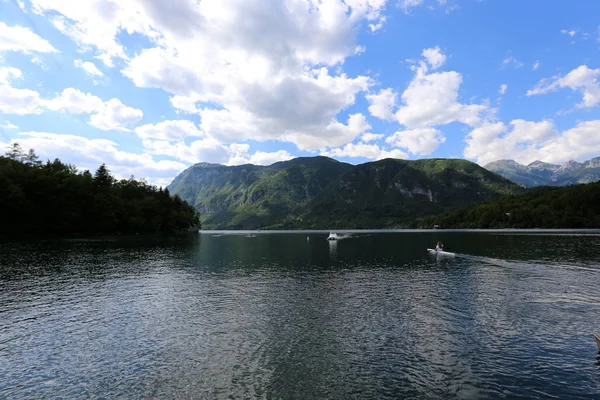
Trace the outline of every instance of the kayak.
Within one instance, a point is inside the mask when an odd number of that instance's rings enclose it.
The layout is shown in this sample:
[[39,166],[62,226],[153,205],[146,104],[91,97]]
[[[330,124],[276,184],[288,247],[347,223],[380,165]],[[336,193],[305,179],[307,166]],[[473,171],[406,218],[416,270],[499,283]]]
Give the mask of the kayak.
[[439,250],[439,251],[434,249],[428,248],[427,247],[427,251],[432,254],[437,254],[435,255],[442,256],[455,257],[455,253],[448,252]]

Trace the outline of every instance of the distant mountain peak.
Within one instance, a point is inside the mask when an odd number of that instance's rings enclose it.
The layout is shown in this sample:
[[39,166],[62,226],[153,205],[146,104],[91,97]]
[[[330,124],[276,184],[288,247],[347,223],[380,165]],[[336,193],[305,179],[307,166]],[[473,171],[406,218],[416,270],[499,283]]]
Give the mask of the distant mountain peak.
[[538,170],[546,170],[555,171],[560,168],[560,165],[553,164],[545,162],[539,161],[541,160],[537,160],[527,165],[528,168]]
[[592,182],[600,179],[600,156],[582,163],[572,160],[560,165],[548,163],[537,160],[525,166],[518,163],[512,160],[500,160],[486,164],[485,168],[515,182],[529,187],[536,186],[562,186],[574,184]]

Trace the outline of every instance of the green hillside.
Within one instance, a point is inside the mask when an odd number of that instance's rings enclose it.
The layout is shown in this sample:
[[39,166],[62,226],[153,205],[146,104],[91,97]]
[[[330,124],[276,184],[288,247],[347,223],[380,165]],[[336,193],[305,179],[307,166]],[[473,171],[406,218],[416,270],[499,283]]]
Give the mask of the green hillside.
[[355,166],[324,157],[308,157],[277,163],[266,167],[250,165],[230,167],[212,164],[196,164],[178,176],[167,189],[195,206],[202,216],[203,227],[207,229],[287,229],[310,228],[319,229],[398,227],[405,226],[416,218],[444,212],[511,193],[517,193],[524,190],[517,185],[469,161],[454,159],[401,160],[387,159]]
[[533,188],[520,195],[512,195],[440,216],[426,218],[413,224],[412,227],[430,228],[436,225],[442,228],[479,228],[483,229],[496,228],[600,228],[600,181],[595,183],[575,185],[564,187],[545,187]]

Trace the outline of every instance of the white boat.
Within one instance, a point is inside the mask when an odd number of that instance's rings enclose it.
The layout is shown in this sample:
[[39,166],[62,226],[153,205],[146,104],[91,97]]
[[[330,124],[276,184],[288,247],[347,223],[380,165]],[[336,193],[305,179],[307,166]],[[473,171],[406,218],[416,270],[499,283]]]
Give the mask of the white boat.
[[437,250],[429,248],[427,248],[427,251],[432,254],[435,254],[439,256],[455,257],[455,253],[448,252],[441,250]]
[[338,240],[339,238],[339,237],[336,233],[330,232],[329,237],[328,235],[327,240]]

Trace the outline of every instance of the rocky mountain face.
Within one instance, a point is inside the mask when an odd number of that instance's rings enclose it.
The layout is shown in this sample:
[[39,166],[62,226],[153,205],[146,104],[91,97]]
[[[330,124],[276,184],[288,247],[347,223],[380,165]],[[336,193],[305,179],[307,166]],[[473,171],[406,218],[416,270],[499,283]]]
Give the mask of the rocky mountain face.
[[544,186],[565,186],[575,184],[590,183],[600,180],[600,157],[598,157],[581,163],[574,161],[569,161],[562,165],[558,165],[535,161],[526,166],[518,163],[512,160],[501,160],[490,163],[483,167],[488,170],[496,173],[504,177],[525,187]]
[[319,229],[403,227],[409,222],[427,215],[437,214],[475,203],[522,191],[518,185],[469,161],[453,159],[399,160],[387,159],[354,166],[325,157],[306,157],[264,166],[247,165],[227,167],[222,165],[201,163],[184,170],[167,188],[194,206],[201,214],[204,229],[291,229],[308,228]]

